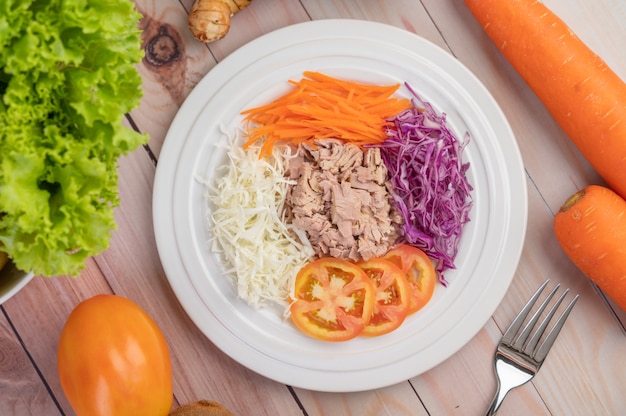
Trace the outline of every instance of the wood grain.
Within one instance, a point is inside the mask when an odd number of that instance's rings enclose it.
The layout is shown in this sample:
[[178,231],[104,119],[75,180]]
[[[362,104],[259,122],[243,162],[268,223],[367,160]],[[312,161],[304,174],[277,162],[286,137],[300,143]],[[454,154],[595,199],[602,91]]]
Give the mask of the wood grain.
[[33,414],[42,414],[53,415],[60,413],[31,360],[14,329],[3,314],[0,319],[0,414],[6,415]]
[[[625,312],[614,307],[566,258],[552,234],[552,215],[572,192],[585,185],[601,180],[543,108],[539,101],[495,48],[460,0],[299,0],[259,0],[233,17],[231,30],[225,39],[206,45],[194,40],[185,24],[192,0],[135,0],[144,17],[141,24],[146,57],[138,68],[143,80],[144,96],[139,107],[130,114],[127,125],[149,135],[148,145],[119,160],[121,206],[116,211],[117,227],[108,250],[88,261],[86,271],[78,278],[36,278],[0,308],[0,415],[74,415],[60,387],[56,365],[56,345],[65,319],[80,301],[99,293],[113,293],[130,298],[149,313],[162,329],[170,346],[174,375],[174,405],[202,399],[217,400],[238,415],[482,415],[497,386],[492,366],[493,352],[502,333],[537,286],[548,277],[582,295],[540,374],[531,382],[509,394],[500,413],[504,415],[619,415],[626,406],[623,384],[626,368]],[[354,393],[323,393],[290,387],[267,379],[238,364],[209,341],[190,320],[172,290],[161,264],[155,241],[152,214],[152,191],[155,171],[168,128],[189,93],[202,77],[238,48],[261,35],[291,24],[329,18],[363,19],[391,24],[422,36],[452,54],[482,81],[509,120],[525,163],[529,200],[527,233],[521,259],[511,287],[490,320],[460,351],[430,371],[395,385],[376,390]],[[622,50],[626,32],[626,2],[619,0],[584,1],[544,0],[557,13],[625,79],[626,57]]]
[[143,31],[142,38],[145,56],[138,69],[143,79],[144,96],[139,107],[131,112],[132,119],[140,131],[149,134],[151,151],[158,156],[168,128],[184,99],[202,77],[217,63],[206,46],[195,40],[187,28],[187,12],[178,1],[137,0],[137,8],[144,16],[140,24]]

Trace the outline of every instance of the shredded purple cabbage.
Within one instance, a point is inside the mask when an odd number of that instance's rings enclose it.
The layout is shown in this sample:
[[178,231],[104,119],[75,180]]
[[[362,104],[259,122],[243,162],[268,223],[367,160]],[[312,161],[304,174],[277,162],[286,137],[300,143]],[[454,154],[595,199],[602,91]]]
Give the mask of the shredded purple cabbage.
[[394,203],[396,208],[402,215],[404,222],[401,230],[403,242],[419,247],[437,262],[436,269],[442,284],[447,285],[443,272],[455,268],[454,260],[458,251],[458,246],[464,224],[470,220],[469,214],[472,204],[471,193],[472,187],[465,176],[470,163],[463,163],[461,153],[469,141],[469,133],[465,134],[463,142],[459,141],[447,127],[445,113],[438,115],[431,105],[420,98],[409,85],[404,84],[413,96],[413,107],[397,115],[393,120],[393,127],[388,128],[387,133],[388,139],[380,145],[382,158],[389,172]]

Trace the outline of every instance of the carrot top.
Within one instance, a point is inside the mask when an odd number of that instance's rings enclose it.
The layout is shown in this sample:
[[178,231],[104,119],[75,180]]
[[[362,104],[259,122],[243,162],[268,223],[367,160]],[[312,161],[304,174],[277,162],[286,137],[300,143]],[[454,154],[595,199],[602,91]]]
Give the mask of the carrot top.
[[260,140],[264,140],[259,157],[270,157],[274,144],[298,144],[322,138],[335,138],[358,145],[382,143],[386,138],[384,127],[390,123],[390,118],[411,106],[410,100],[393,98],[393,94],[401,84],[387,86],[369,85],[338,79],[318,72],[306,71],[301,81],[288,81],[296,88],[268,104],[242,111],[246,128],[244,149]]

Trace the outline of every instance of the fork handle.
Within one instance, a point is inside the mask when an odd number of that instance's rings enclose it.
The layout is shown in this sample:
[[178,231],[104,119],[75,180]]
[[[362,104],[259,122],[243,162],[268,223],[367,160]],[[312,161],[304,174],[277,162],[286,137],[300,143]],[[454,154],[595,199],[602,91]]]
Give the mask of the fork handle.
[[496,414],[508,393],[513,389],[525,383],[531,379],[533,375],[527,374],[523,374],[506,371],[510,368],[504,365],[504,361],[501,357],[497,357],[495,362],[496,372],[498,379],[496,392],[484,416],[491,416]]
[[[507,373],[506,368],[503,367],[496,373],[500,375],[498,378],[498,383],[496,392],[484,416],[491,416],[496,414],[506,396],[511,390],[524,384],[532,378],[532,374],[514,373],[509,373],[509,377],[502,377],[502,375]],[[501,360],[496,360],[496,368],[502,364]]]
[[499,384],[496,392],[484,416],[492,416],[496,414],[506,395],[512,388],[506,389],[502,389]]
[[496,392],[484,416],[492,416],[496,414],[506,395],[511,389],[505,389],[501,388],[500,384],[499,384]]

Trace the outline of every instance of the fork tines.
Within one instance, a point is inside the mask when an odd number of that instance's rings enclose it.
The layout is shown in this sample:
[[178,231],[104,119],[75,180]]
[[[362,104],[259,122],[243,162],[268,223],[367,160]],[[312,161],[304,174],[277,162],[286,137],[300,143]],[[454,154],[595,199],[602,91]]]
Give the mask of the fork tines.
[[537,328],[534,328],[552,299],[560,287],[559,284],[549,293],[520,332],[520,329],[549,281],[549,279],[541,285],[509,327],[503,336],[501,343],[523,353],[539,363],[544,360],[555,341],[567,318],[579,296],[578,294],[570,301],[543,340],[542,344],[537,348],[540,341],[562,302],[570,290],[567,288],[553,304]]

